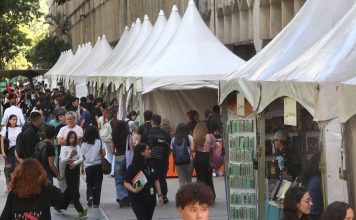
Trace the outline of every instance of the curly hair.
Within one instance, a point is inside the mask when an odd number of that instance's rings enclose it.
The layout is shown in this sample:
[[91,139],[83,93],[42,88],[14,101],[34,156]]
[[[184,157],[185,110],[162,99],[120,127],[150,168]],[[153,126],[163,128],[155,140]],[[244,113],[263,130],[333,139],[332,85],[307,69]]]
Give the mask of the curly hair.
[[190,183],[181,187],[178,191],[176,195],[176,207],[184,209],[187,205],[196,203],[197,202],[200,204],[206,204],[210,207],[213,205],[214,201],[214,195],[212,190],[210,187],[203,183]]
[[193,138],[194,146],[197,147],[202,147],[204,144],[206,140],[206,135],[208,132],[207,124],[204,122],[198,122],[196,125],[196,126],[193,133]]
[[42,188],[48,185],[47,174],[45,170],[37,160],[32,158],[28,158],[30,159],[25,159],[22,163],[18,164],[18,165],[12,175],[12,177],[9,183],[9,187],[11,191],[21,199],[25,199],[33,197],[41,193],[42,192]]

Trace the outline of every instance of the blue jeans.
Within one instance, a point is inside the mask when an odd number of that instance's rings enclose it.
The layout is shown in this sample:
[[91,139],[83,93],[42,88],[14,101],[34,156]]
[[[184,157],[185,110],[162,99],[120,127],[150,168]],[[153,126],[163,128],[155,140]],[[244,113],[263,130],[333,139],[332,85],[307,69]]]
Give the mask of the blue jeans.
[[115,169],[114,174],[116,190],[116,198],[120,200],[121,200],[126,197],[128,197],[128,193],[126,188],[124,186],[125,167],[125,157],[124,155],[122,156],[116,156],[115,159]]

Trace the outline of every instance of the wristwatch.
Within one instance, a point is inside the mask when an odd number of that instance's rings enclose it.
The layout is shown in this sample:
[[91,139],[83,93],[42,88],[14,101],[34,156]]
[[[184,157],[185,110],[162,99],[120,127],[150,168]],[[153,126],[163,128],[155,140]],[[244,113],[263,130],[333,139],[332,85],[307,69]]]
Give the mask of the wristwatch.
[[162,194],[158,194],[158,197],[163,197],[163,195]]

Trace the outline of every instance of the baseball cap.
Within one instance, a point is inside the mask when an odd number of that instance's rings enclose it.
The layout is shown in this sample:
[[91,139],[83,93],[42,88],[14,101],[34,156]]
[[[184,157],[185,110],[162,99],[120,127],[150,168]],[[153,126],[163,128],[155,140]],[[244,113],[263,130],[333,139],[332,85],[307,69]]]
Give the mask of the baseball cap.
[[273,140],[277,140],[288,141],[289,138],[289,134],[284,130],[280,130],[276,132],[273,138]]

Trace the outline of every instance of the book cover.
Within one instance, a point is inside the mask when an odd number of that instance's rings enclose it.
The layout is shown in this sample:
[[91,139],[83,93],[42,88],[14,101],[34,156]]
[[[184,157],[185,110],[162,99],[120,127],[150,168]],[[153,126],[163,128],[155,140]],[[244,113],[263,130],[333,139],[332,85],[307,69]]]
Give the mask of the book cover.
[[133,185],[136,189],[136,187],[139,188],[143,188],[147,182],[147,179],[145,175],[142,171],[139,171],[132,180]]

